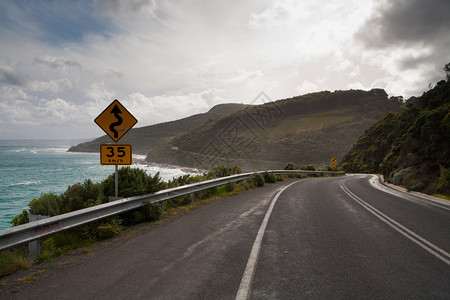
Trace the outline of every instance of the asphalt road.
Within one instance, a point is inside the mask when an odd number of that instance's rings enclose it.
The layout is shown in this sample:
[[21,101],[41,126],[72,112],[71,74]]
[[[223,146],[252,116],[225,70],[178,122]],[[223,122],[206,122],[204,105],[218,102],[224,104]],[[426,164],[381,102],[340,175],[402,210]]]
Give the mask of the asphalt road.
[[410,195],[396,195],[375,187],[368,181],[373,179],[371,175],[352,176],[283,181],[226,198],[169,221],[137,231],[133,236],[116,239],[108,247],[98,247],[93,253],[75,257],[44,272],[35,281],[20,285],[15,293],[0,293],[0,299],[262,299],[450,299],[450,207],[436,204]]

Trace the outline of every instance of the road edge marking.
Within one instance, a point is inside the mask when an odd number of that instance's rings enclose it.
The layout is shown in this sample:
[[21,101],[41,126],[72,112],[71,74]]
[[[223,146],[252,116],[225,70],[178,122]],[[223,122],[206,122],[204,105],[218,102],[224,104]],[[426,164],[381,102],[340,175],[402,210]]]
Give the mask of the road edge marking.
[[269,220],[275,204],[280,196],[287,188],[301,181],[296,181],[284,187],[280,188],[278,192],[273,199],[266,213],[262,223],[259,229],[251,250],[249,258],[245,268],[237,294],[235,300],[246,300],[249,298],[255,270],[258,261],[263,237]]
[[[385,184],[380,181],[380,177],[377,175],[373,175],[369,182],[371,186],[381,191],[401,198],[405,200],[417,203],[430,205],[436,207],[446,210],[450,210],[450,206],[448,203],[435,199],[430,198],[426,195],[422,195],[414,192],[407,192]],[[417,199],[411,199],[411,197],[415,197]]]
[[400,233],[404,236],[447,264],[450,265],[450,254],[435,245],[401,224],[386,215],[351,192],[341,181],[339,184],[343,191],[360,205],[379,219]]

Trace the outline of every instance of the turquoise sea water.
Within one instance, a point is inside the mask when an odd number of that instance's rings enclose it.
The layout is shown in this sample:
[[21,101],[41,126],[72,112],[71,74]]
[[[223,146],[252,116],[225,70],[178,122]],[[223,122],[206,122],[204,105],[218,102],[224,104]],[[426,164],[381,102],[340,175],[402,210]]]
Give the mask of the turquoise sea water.
[[[77,141],[59,140],[0,140],[0,230],[10,227],[10,222],[12,218],[28,207],[28,203],[34,198],[49,192],[59,194],[65,192],[68,186],[90,179],[94,182],[99,182],[105,179],[114,172],[114,166],[104,166],[100,164],[100,158],[98,153],[78,153],[66,152],[69,147],[78,143]],[[160,172],[162,179],[167,180],[188,173],[178,168],[172,168],[134,164],[133,167],[140,167],[153,176],[156,172]],[[137,156],[133,155],[133,160]]]

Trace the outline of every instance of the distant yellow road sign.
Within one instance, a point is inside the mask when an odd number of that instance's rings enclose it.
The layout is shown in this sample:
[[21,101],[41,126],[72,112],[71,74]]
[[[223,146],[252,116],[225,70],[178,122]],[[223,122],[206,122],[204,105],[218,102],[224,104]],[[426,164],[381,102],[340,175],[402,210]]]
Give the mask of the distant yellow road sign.
[[101,162],[102,165],[132,165],[132,145],[106,144],[102,144],[100,148],[100,152]]
[[336,164],[333,163],[329,166],[333,168],[336,167]]
[[334,156],[331,160],[331,161],[334,165],[337,161],[337,160]]
[[137,119],[116,99],[94,120],[96,124],[102,128],[106,134],[112,138],[116,143],[137,123]]

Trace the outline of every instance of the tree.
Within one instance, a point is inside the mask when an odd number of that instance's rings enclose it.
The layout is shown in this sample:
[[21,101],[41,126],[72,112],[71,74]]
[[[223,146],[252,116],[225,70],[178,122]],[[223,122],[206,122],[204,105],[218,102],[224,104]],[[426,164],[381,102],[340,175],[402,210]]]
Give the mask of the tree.
[[446,73],[446,78],[448,82],[450,79],[450,62],[443,67],[445,68],[443,68]]

